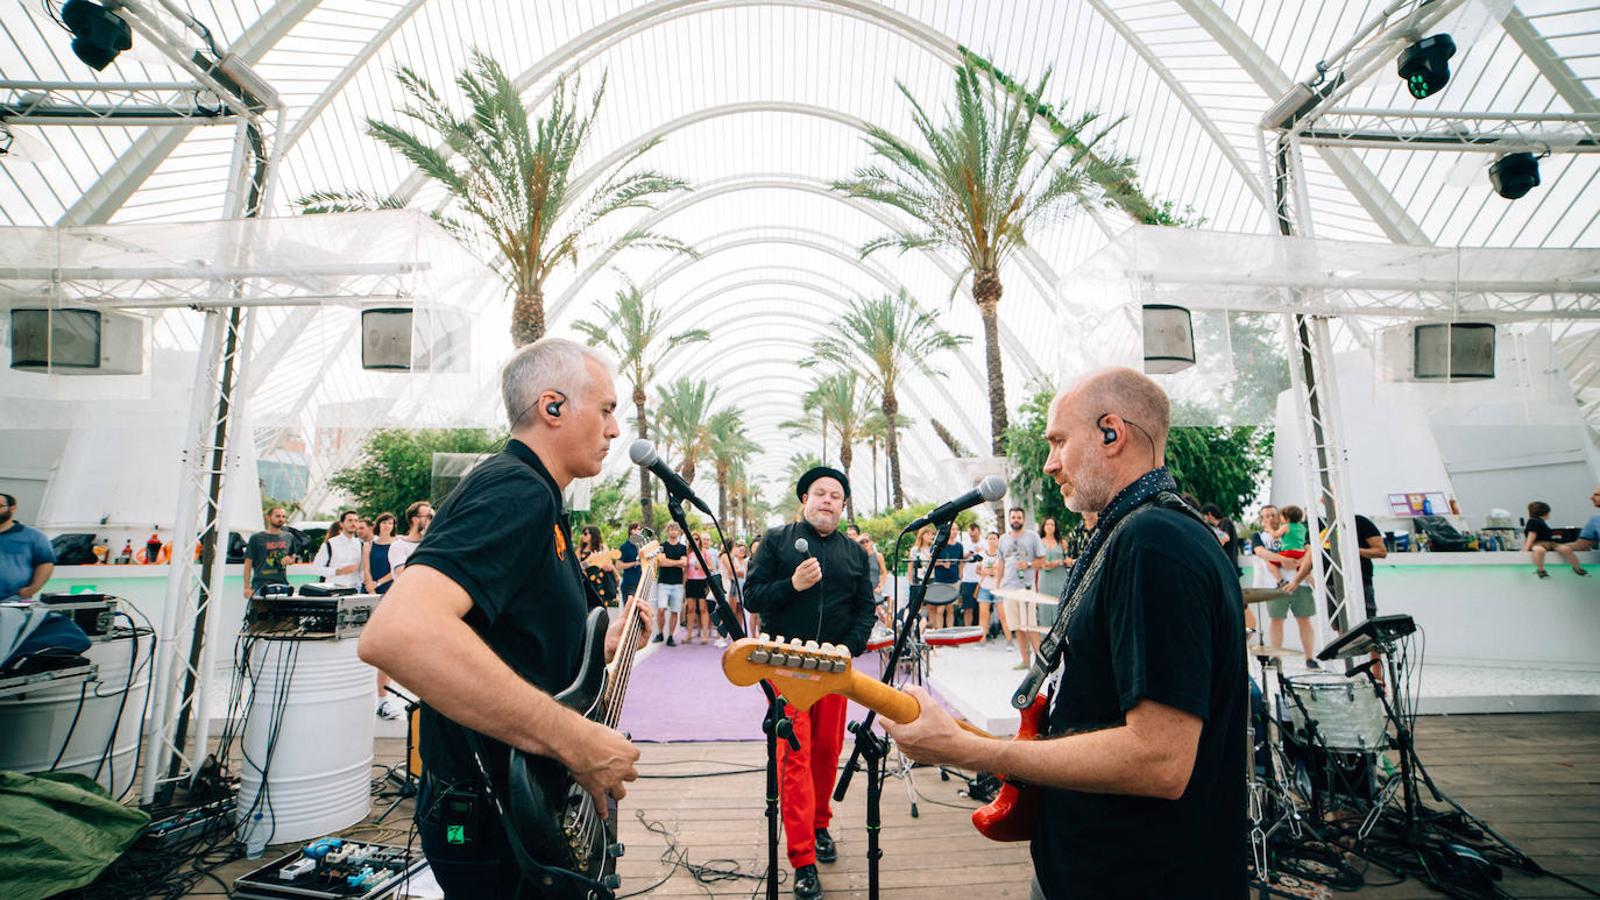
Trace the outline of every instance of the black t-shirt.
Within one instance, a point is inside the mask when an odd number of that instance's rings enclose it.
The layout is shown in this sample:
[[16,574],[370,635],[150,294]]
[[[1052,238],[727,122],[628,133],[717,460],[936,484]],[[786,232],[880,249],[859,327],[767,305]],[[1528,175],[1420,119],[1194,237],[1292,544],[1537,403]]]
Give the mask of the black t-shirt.
[[[1382,531],[1368,518],[1359,514],[1354,517],[1358,550],[1366,545],[1369,538],[1382,538]],[[1373,574],[1373,563],[1371,559],[1363,556],[1360,560],[1361,575],[1364,584],[1368,585],[1372,584]]]
[[[578,674],[584,648],[583,623],[591,606],[558,489],[534,453],[519,441],[510,440],[506,449],[477,465],[438,508],[426,536],[407,562],[407,568],[426,565],[451,579],[468,593],[474,605],[465,618],[496,654],[520,676],[546,693],[555,694],[567,688]],[[427,769],[436,776],[453,780],[473,777],[477,772],[465,739],[466,730],[425,704],[421,708],[420,751]],[[505,745],[484,736],[485,761],[499,782],[508,758]]]
[[961,543],[952,543],[946,545],[940,556],[940,560],[945,562],[936,562],[933,568],[933,575],[932,579],[935,583],[948,584],[956,584],[959,580],[961,567],[960,562],[963,556],[964,549]]
[[1179,512],[1158,508],[1139,511],[1102,552],[1109,554],[1098,580],[1071,617],[1060,683],[1050,717],[1051,735],[1122,726],[1125,712],[1146,699],[1200,716],[1204,722],[1190,781],[1178,801],[1047,788],[1031,851],[1040,882],[1048,898],[1244,898],[1246,891],[1245,723],[1246,697],[1241,593],[1237,574],[1209,528]]
[[247,557],[251,563],[251,591],[255,590],[267,584],[288,584],[286,568],[290,542],[288,533],[282,531],[275,535],[262,531],[251,535],[247,547]]
[[1529,517],[1526,523],[1524,534],[1533,534],[1536,541],[1549,541],[1554,539],[1552,531],[1545,520],[1539,517]]
[[[658,566],[657,583],[664,585],[683,585],[686,567],[680,567]],[[681,542],[668,542],[661,545],[661,555],[668,560],[685,560],[688,555],[688,548],[686,544]]]
[[1234,564],[1237,572],[1243,573],[1239,562],[1240,544],[1236,525],[1231,519],[1221,518],[1216,527],[1224,533],[1226,540],[1221,545],[1228,560]]

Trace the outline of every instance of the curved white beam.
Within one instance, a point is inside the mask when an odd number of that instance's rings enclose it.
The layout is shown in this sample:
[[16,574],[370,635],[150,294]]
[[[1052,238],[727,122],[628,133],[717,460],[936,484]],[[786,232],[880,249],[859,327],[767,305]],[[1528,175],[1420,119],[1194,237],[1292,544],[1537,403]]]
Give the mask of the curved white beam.
[[[648,292],[701,261],[724,252],[748,246],[771,244],[794,246],[815,250],[861,270],[891,293],[897,292],[903,285],[887,271],[872,267],[847,249],[840,249],[842,242],[828,243],[829,235],[823,235],[824,240],[810,240],[806,238],[759,232],[751,237],[733,237],[725,243],[701,250],[699,259],[690,259],[659,269],[640,286]],[[1026,380],[1040,377],[1041,370],[1008,326],[1002,322],[999,326],[1002,351],[1023,367]],[[716,239],[767,229],[743,228],[712,236]],[[957,354],[959,361],[977,377],[975,364],[963,354]],[[914,303],[923,308],[915,296],[908,292]]]
[[337,76],[322,90],[314,101],[298,119],[283,142],[280,153],[285,154],[299,141],[336,97],[372,58],[394,35],[429,0],[409,0],[409,2],[392,16],[346,64]]
[[[780,113],[820,119],[842,125],[863,134],[872,127],[864,120],[841,111],[817,105],[782,101],[759,101],[727,104],[694,111],[657,126],[628,141],[574,178],[572,191],[579,196],[591,184],[644,146],[694,125],[724,117],[762,113]],[[1020,258],[1035,270],[1029,276],[1037,290],[1053,309],[1056,305],[1060,277],[1042,256],[1028,244],[1020,248]],[[756,173],[744,176],[728,176],[696,186],[695,193],[707,191],[720,184],[735,182],[741,178],[779,178],[814,187],[816,193],[835,194],[828,182],[795,174],[781,173]],[[854,207],[876,219],[893,233],[904,234],[907,230],[904,224],[880,204],[871,204],[856,198],[843,197]],[[1247,182],[1262,191],[1259,180],[1246,174]],[[436,209],[442,211],[453,202],[446,197]],[[931,255],[939,252],[930,248],[922,251]]]
[[[774,318],[814,326],[814,333],[820,336],[828,332],[831,322],[819,320],[796,313],[773,309],[743,310],[739,323],[709,326],[714,338],[748,327],[745,323]],[[675,309],[686,315],[732,291],[763,283],[759,279],[717,289]],[[946,408],[957,411],[960,407],[941,378],[926,378],[918,376],[927,382],[932,389],[938,393]],[[987,381],[976,381],[976,370],[969,366],[968,370],[974,377],[972,385],[980,397],[987,397]],[[977,427],[963,419],[967,424],[967,436],[970,440],[982,442],[983,436]],[[843,303],[848,302],[845,298],[802,284],[796,286],[830,297]],[[809,349],[810,341],[804,341],[805,346]],[[670,370],[676,374],[678,367]],[[665,369],[661,377],[667,377]]]
[[1209,114],[1188,90],[1183,81],[1175,76],[1162,60],[1104,0],[1089,0],[1089,4],[1118,34],[1151,69],[1179,101],[1217,146],[1224,157],[1270,216],[1273,212],[1273,204],[1258,176],[1243,159]]

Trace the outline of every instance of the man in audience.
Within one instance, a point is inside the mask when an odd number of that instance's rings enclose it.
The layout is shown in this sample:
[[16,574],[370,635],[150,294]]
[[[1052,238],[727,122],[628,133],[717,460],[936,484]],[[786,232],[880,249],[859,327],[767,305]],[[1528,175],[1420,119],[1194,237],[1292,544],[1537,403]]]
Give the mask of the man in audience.
[[19,598],[23,600],[32,600],[50,578],[55,566],[55,555],[49,540],[38,530],[15,521],[16,498],[12,495],[0,492],[0,599]]
[[273,507],[267,511],[265,529],[252,535],[249,539],[242,572],[244,595],[247,600],[265,586],[271,584],[288,585],[286,569],[290,556],[290,536],[282,530],[287,520],[286,510],[282,507]]

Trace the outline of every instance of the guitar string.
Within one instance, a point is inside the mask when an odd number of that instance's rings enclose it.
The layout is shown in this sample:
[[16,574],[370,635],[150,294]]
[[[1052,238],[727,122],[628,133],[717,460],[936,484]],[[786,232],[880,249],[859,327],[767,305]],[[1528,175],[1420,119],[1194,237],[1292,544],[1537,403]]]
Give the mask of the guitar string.
[[[621,699],[625,693],[627,682],[631,675],[633,661],[638,649],[638,639],[640,630],[639,617],[635,614],[628,616],[619,642],[622,648],[622,656],[613,667],[616,677],[608,680],[601,699],[604,712],[602,719],[608,727],[615,727],[620,717]],[[600,824],[597,808],[591,796],[588,803],[581,807],[575,827],[578,846],[589,847]],[[652,564],[646,571],[635,591],[634,598],[644,594],[647,583],[652,588],[655,575],[655,568]]]

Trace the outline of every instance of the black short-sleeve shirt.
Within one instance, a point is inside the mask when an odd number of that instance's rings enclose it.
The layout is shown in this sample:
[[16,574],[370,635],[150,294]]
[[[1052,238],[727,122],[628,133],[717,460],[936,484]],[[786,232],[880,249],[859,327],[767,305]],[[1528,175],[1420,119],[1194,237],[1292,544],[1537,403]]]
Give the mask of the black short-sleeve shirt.
[[[424,540],[408,561],[407,567],[428,566],[449,578],[468,592],[474,606],[466,618],[494,652],[521,677],[547,693],[559,693],[576,677],[584,649],[583,624],[590,606],[559,491],[535,453],[519,441],[510,440],[505,450],[478,464],[439,507]],[[463,779],[477,774],[462,727],[423,704],[420,725],[420,752],[429,771],[443,779]],[[504,745],[485,737],[483,743],[492,771],[498,777],[507,757]]]
[[[1382,538],[1382,532],[1370,518],[1359,514],[1354,517],[1358,549],[1367,545],[1368,540],[1373,537]],[[1371,559],[1363,556],[1360,560],[1360,566],[1363,583],[1368,586],[1372,584],[1374,565]]]
[[1552,530],[1544,519],[1539,517],[1528,517],[1523,533],[1533,535],[1536,541],[1549,541],[1554,539]]
[[[659,566],[657,573],[657,583],[663,585],[683,585],[686,567],[666,566]],[[686,560],[689,552],[686,543],[669,541],[661,544],[661,555],[667,560]]]
[[1047,788],[1032,850],[1036,871],[1047,898],[1179,897],[1188,898],[1243,898],[1246,890],[1245,745],[1246,687],[1241,596],[1237,573],[1209,528],[1179,512],[1156,508],[1138,511],[1103,552],[1108,554],[1099,579],[1073,613],[1050,721],[1051,735],[1122,726],[1127,711],[1146,699],[1200,716],[1203,725],[1191,779],[1177,801]]

